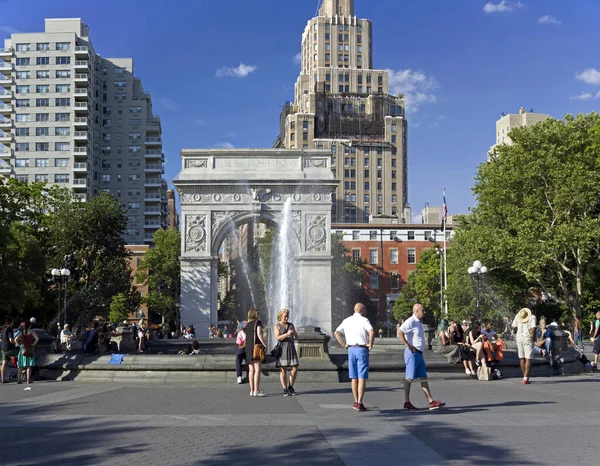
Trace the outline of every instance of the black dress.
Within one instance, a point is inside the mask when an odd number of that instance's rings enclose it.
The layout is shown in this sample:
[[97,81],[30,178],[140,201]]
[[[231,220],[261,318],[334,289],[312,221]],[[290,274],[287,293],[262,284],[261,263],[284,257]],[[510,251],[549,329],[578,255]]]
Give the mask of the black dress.
[[255,342],[255,328],[258,326],[263,327],[261,320],[254,320],[256,321],[249,322],[246,327],[246,344],[245,348],[246,354],[246,361],[251,362],[253,359],[253,350]]

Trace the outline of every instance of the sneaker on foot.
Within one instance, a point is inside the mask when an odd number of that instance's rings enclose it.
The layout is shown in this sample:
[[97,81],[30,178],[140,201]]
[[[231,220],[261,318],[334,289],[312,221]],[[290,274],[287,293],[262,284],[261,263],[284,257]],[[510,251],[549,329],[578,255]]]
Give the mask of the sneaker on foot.
[[413,403],[410,402],[405,402],[404,404],[404,408],[405,410],[409,410],[413,411],[418,410],[418,408],[411,404]]
[[481,366],[481,363],[479,359],[475,359],[477,360],[475,362],[477,366]]
[[286,388],[284,388],[283,391],[283,396],[289,396],[289,394],[290,394],[288,389]]
[[522,384],[531,384],[531,381],[527,379],[528,380],[524,379],[522,380]]
[[242,377],[240,376],[238,377],[237,378],[237,384],[242,384]]
[[254,395],[256,397],[262,397],[267,396],[261,391],[256,391]]
[[359,405],[360,407],[359,403],[356,402],[354,403],[352,408],[356,410],[359,410]]
[[360,412],[364,412],[368,411],[366,407],[365,408],[364,404],[360,403],[358,406],[358,411]]
[[435,400],[429,403],[429,409],[432,410],[438,409],[444,407],[445,405],[445,403],[443,403],[438,400]]
[[295,390],[294,390],[293,386],[290,385],[288,388],[288,391],[290,395],[295,396],[296,394]]

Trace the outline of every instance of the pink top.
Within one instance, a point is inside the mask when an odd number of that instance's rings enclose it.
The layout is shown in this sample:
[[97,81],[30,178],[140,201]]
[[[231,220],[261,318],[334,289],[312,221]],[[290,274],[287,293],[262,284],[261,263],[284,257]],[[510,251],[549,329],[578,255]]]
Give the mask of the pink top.
[[245,343],[246,339],[246,335],[244,331],[241,331],[237,333],[236,344],[241,345]]

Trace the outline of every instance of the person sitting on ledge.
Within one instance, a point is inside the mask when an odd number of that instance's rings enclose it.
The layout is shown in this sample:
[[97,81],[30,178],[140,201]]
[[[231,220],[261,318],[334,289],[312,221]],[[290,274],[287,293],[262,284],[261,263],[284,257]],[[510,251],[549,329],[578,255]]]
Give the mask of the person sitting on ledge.
[[491,363],[494,361],[499,361],[503,360],[503,348],[505,348],[505,345],[496,332],[494,331],[492,322],[488,320],[485,325],[485,329],[483,329],[481,333],[483,336],[483,350],[486,355],[486,359],[487,363]]

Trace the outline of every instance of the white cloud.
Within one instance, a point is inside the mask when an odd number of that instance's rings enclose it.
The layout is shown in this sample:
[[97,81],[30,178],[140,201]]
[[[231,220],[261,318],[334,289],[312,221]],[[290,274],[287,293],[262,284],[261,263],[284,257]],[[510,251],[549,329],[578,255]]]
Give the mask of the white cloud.
[[10,26],[4,25],[0,25],[0,32],[7,34],[19,33],[18,32],[18,30]]
[[179,108],[180,108],[178,103],[172,99],[167,97],[162,97],[164,98],[158,98],[156,101],[159,106],[165,109],[174,113],[178,112]]
[[583,72],[576,75],[576,79],[584,82],[588,84],[600,85],[600,72],[594,68],[590,68],[583,71]]
[[298,52],[293,58],[293,62],[296,64],[301,64],[302,56],[301,57],[301,52]]
[[216,77],[229,77],[244,78],[257,69],[257,67],[252,65],[246,65],[241,62],[238,67],[234,68],[230,67],[225,67],[219,68],[216,72]]
[[486,13],[494,13],[511,12],[516,8],[520,8],[524,6],[520,1],[513,2],[506,0],[501,0],[499,3],[495,4],[491,1],[485,4],[483,11]]
[[600,91],[598,91],[594,94],[587,92],[582,92],[580,95],[571,97],[571,100],[579,100],[583,101],[593,99],[600,99]]
[[546,15],[539,18],[538,19],[538,23],[541,24],[547,24],[554,25],[558,26],[561,25],[561,21],[555,18],[550,15]]
[[195,122],[196,125],[199,126],[206,126],[207,123],[206,120],[202,119],[197,119]]
[[404,70],[388,70],[390,94],[404,94],[407,111],[411,113],[417,112],[420,106],[424,104],[428,104],[437,102],[437,97],[432,91],[438,88],[438,84],[434,77],[428,76],[421,71],[415,71],[408,69]]
[[234,145],[229,142],[221,142],[214,145],[215,148],[232,149],[234,148]]

